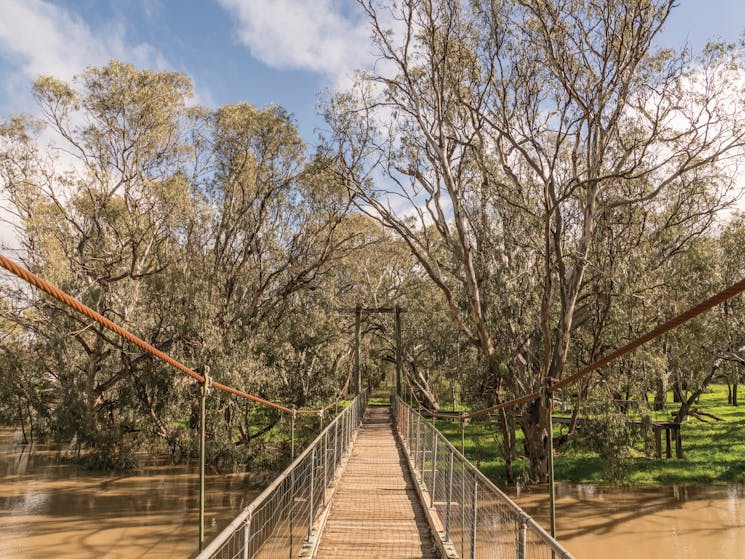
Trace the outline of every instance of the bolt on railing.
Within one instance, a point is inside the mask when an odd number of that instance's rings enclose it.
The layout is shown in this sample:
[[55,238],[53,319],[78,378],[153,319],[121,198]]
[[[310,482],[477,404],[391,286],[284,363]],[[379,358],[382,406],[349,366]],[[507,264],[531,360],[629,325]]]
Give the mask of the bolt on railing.
[[395,394],[392,397],[392,409],[397,431],[420,483],[424,485],[429,496],[428,502],[423,504],[436,512],[444,526],[445,538],[461,559],[509,558],[526,559],[573,559],[571,555],[534,520],[477,469],[428,421]]
[[365,392],[359,394],[349,406],[339,414],[301,454],[198,555],[196,559],[217,558],[221,559],[288,558],[298,557],[304,545],[310,542],[314,523],[322,505],[326,504],[326,490],[334,479],[334,475],[343,458],[350,449],[356,431],[362,421],[367,403]]

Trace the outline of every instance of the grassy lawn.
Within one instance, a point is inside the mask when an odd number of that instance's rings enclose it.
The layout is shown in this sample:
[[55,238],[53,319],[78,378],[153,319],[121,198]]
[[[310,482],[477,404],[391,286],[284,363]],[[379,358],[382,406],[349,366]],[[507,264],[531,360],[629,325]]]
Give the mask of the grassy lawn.
[[[745,481],[745,406],[735,407],[727,405],[727,389],[725,385],[713,385],[701,398],[697,407],[724,419],[720,422],[705,423],[690,417],[681,427],[684,458],[658,459],[647,457],[644,452],[643,441],[636,441],[631,451],[632,457],[627,481],[633,484],[656,483],[692,483]],[[505,477],[504,462],[499,458],[495,435],[497,428],[494,423],[474,422],[465,426],[465,455],[489,477],[496,481],[503,481]],[[557,480],[576,482],[603,482],[601,460],[597,455],[576,443],[570,443],[557,450],[555,461],[555,474]],[[437,426],[460,451],[462,442],[459,422],[438,421]],[[530,465],[526,459],[518,458],[513,467],[517,478],[525,478]],[[651,417],[655,421],[670,421],[669,412],[661,412]],[[518,449],[522,449],[522,437],[518,429]],[[560,426],[555,426],[555,435],[559,434]],[[671,409],[675,409],[676,404],[671,404]]]

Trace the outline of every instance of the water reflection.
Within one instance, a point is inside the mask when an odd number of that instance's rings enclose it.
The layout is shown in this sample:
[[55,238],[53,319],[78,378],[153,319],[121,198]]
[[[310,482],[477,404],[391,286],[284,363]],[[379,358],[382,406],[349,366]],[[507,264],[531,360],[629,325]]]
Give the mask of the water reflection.
[[[0,430],[0,519],[0,558],[11,557],[186,557],[193,554],[196,548],[198,513],[198,481],[196,465],[174,466],[156,462],[145,464],[137,471],[124,474],[92,472],[60,461],[60,450],[51,446],[36,446],[32,449],[15,443],[13,431]],[[206,536],[209,541],[258,493],[245,475],[208,475],[206,482]]]
[[[197,535],[198,494],[196,468],[154,462],[126,475],[91,472],[59,461],[59,448],[36,445],[33,450],[13,442],[13,432],[0,429],[0,557],[53,557],[86,558],[111,557],[188,557],[194,553]],[[592,484],[562,484],[557,484],[558,537],[577,558],[632,559],[666,557],[678,559],[745,557],[745,484],[694,486],[672,486],[626,489]],[[211,539],[258,493],[245,476],[209,476],[207,480],[207,540]],[[548,525],[547,487],[528,486],[507,491],[544,526]]]
[[[745,557],[745,484],[621,488],[590,484],[575,485],[560,483],[557,487],[557,530],[559,539],[576,558],[635,559],[673,556],[677,559],[700,557],[725,558]],[[547,487],[523,487],[519,496],[513,490],[510,495],[544,526],[548,525],[548,510]]]

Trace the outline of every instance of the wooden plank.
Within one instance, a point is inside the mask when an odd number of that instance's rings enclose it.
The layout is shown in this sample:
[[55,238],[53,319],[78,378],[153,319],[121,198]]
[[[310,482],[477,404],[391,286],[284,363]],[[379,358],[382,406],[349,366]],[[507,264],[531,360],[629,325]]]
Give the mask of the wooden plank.
[[317,554],[317,559],[367,559],[436,559],[438,555],[421,505],[419,501],[402,452],[398,447],[392,429],[389,407],[373,407],[368,410],[368,415],[358,435],[350,458],[331,505],[329,516],[321,536]]

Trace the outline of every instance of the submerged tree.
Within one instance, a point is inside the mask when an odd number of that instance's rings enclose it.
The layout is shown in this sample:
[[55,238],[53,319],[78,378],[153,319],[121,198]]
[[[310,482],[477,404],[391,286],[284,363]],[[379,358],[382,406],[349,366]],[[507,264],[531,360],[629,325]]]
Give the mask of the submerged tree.
[[[330,171],[331,160],[309,156],[288,114],[276,106],[261,110],[249,104],[222,107],[214,113],[188,104],[191,82],[182,74],[141,70],[113,61],[105,67],[88,69],[70,85],[46,76],[38,79],[33,90],[43,115],[39,121],[13,117],[0,127],[0,181],[17,215],[20,258],[27,267],[152,344],[198,368],[210,366],[215,379],[301,407],[331,397],[345,375],[337,365],[349,345],[332,328],[309,324],[314,319],[301,313],[313,300],[313,291],[334,271],[334,264],[354,247],[355,232],[338,227],[348,218],[349,194]],[[57,437],[97,451],[99,465],[126,466],[135,450],[160,438],[174,452],[194,448],[187,426],[194,420],[197,399],[194,384],[102,327],[22,285],[4,281],[0,320],[20,327],[22,333],[0,339],[11,395],[22,399]],[[244,456],[242,446],[278,418],[266,413],[261,425],[246,426],[258,415],[231,399],[214,396],[209,403],[219,421],[211,422],[215,443],[223,456],[231,449]],[[286,370],[303,367],[303,374],[286,375]],[[52,149],[41,143],[52,135]],[[36,394],[24,382],[44,390]],[[23,348],[11,347],[20,338]]]
[[[177,254],[182,223],[189,220],[190,161],[187,131],[189,116],[185,103],[192,87],[186,78],[176,73],[137,71],[130,66],[114,62],[104,68],[91,68],[82,75],[76,88],[49,77],[38,78],[33,89],[44,119],[36,124],[16,118],[3,127],[2,178],[5,191],[18,213],[22,260],[29,268],[61,286],[100,313],[135,330],[160,347],[167,347],[170,339],[168,313],[142,319],[155,278],[163,274]],[[18,305],[25,301],[25,312],[5,315],[32,331],[36,358],[53,389],[46,395],[56,435],[106,452],[101,465],[126,461],[133,434],[139,431],[139,421],[131,414],[132,379],[150,359],[148,355],[68,310],[22,288],[8,295]],[[64,158],[39,146],[39,139],[45,128],[57,137]]]

